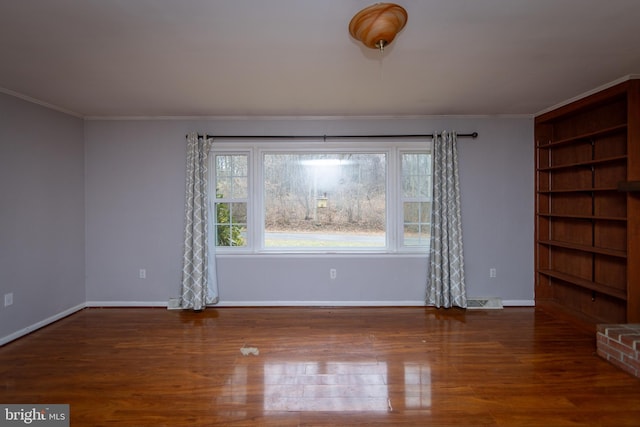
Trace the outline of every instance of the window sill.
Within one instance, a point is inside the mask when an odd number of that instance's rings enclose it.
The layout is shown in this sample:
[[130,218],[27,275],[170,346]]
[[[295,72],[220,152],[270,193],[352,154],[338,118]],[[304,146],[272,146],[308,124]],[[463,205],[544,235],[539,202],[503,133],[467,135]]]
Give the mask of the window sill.
[[338,252],[282,252],[270,251],[268,252],[218,252],[215,254],[216,258],[237,258],[241,257],[252,258],[325,258],[383,258],[387,257],[394,258],[402,257],[409,258],[421,258],[428,257],[429,253],[427,251],[423,252],[409,252],[405,251],[401,252]]

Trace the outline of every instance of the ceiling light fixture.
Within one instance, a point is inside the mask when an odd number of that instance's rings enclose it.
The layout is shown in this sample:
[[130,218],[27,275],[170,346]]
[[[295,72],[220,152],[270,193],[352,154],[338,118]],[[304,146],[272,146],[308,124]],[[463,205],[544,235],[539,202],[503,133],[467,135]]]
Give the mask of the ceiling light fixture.
[[377,3],[362,10],[355,15],[350,22],[349,27],[349,31],[352,37],[360,41],[367,47],[374,49],[379,49],[382,54],[384,51],[384,47],[390,44],[406,24],[408,15],[405,9],[397,4],[389,3]]

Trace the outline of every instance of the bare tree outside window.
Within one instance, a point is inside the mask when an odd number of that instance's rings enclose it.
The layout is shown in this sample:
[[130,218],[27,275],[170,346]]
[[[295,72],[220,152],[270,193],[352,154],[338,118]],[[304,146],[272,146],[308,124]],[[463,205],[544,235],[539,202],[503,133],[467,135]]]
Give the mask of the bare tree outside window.
[[275,154],[267,153],[263,158],[264,198],[264,225],[265,231],[264,244],[265,248],[328,248],[332,247],[347,248],[383,248],[386,244],[386,153],[293,153]]

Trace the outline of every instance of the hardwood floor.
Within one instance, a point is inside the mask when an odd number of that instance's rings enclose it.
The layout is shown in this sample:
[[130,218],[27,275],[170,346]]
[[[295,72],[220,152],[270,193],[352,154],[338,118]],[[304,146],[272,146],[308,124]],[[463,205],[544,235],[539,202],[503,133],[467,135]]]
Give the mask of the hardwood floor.
[[[599,358],[595,353],[595,336],[534,308],[507,308],[503,310],[443,310],[401,307],[397,308],[230,308],[208,309],[200,313],[173,311],[155,308],[86,309],[0,348],[0,404],[70,403],[72,426],[287,426],[342,425],[517,426],[640,426],[640,381]],[[260,353],[243,355],[240,348]]]

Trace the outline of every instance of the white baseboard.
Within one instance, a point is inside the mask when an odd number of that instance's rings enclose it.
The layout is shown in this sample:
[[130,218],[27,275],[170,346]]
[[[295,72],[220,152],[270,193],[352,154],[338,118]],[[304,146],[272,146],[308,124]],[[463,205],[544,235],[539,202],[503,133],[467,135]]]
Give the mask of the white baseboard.
[[[426,306],[425,301],[419,300],[405,300],[401,301],[222,301],[210,307],[257,307],[280,306],[284,307],[289,306],[334,306],[357,307],[382,307],[405,306]],[[531,307],[535,306],[535,300],[503,300],[501,304],[505,307]]]
[[94,308],[103,307],[167,307],[167,301],[87,301],[85,306]]
[[426,306],[424,301],[419,300],[417,301],[222,301],[210,307],[269,307],[269,306],[280,307],[294,306],[299,307],[310,306],[327,307],[375,307],[412,306]]
[[76,306],[63,311],[55,315],[49,317],[41,321],[35,323],[27,327],[17,331],[4,337],[0,338],[0,347],[10,342],[26,335],[34,331],[50,324],[85,308],[87,304],[83,303]]
[[503,300],[503,306],[506,307],[535,307],[535,300]]
[[[281,306],[281,307],[292,306],[300,307],[307,306],[324,306],[369,307],[418,306],[426,306],[425,302],[421,300],[383,301],[289,301],[276,300],[272,301],[222,301],[210,307],[258,307]],[[85,303],[86,307],[168,307],[168,301],[89,301]],[[502,303],[505,307],[509,306],[513,307],[522,306],[530,307],[535,306],[535,300],[503,300]]]

